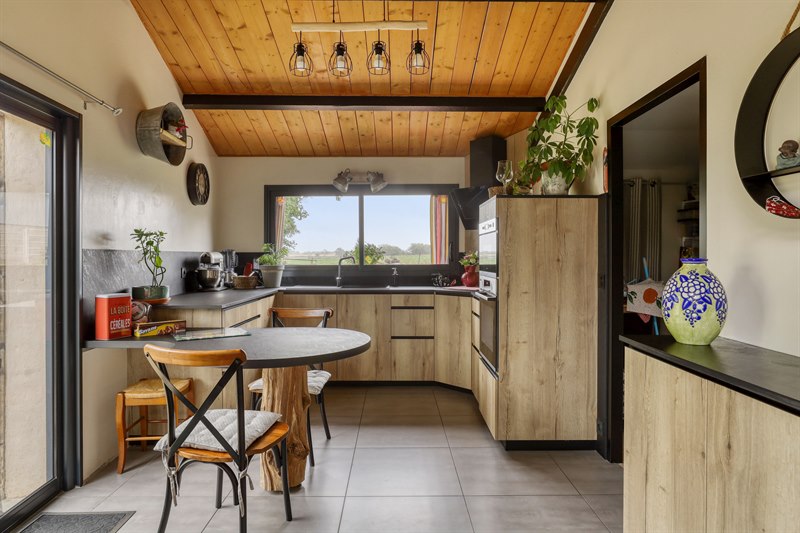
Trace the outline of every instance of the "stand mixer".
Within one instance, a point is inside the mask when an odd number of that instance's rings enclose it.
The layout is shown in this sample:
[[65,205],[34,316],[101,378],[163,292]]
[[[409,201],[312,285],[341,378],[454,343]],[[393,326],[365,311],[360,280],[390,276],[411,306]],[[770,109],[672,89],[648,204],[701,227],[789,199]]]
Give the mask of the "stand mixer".
[[196,272],[201,291],[217,291],[225,289],[223,272],[225,267],[223,255],[217,252],[205,252],[200,255],[200,265]]

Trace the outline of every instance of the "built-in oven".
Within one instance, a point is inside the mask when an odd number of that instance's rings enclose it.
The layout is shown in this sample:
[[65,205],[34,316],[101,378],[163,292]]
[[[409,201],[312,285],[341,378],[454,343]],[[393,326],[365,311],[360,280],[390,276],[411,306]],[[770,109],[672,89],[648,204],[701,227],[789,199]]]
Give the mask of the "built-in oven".
[[480,301],[479,334],[479,344],[478,348],[481,357],[495,374],[497,374],[499,365],[498,334],[498,326],[497,299],[496,295],[486,292],[478,291],[474,296]]
[[483,221],[479,224],[479,272],[481,277],[496,278],[498,271],[498,242],[497,219],[493,218],[489,220]]

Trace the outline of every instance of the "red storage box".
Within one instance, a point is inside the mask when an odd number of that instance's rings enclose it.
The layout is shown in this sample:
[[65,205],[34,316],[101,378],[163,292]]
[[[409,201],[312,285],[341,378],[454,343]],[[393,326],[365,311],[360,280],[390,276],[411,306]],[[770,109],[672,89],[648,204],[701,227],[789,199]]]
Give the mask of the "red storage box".
[[98,340],[108,340],[133,336],[132,335],[131,296],[126,293],[119,293],[115,294],[96,295],[95,301],[96,305],[95,324],[95,338]]

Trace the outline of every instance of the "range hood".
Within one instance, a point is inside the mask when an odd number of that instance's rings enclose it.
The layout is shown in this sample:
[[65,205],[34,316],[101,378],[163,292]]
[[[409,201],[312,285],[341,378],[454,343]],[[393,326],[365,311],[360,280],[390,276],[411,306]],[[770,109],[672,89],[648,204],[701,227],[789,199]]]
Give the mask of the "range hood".
[[470,168],[469,187],[452,190],[450,196],[465,229],[470,230],[478,229],[479,209],[480,204],[488,200],[488,189],[499,184],[495,178],[498,161],[506,159],[507,155],[505,138],[490,136],[470,141]]

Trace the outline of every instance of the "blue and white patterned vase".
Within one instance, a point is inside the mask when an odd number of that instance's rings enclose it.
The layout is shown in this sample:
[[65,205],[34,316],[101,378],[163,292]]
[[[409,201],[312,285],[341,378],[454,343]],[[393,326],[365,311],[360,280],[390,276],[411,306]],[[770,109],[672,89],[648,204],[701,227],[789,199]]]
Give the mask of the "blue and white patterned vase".
[[720,333],[725,323],[728,305],[726,293],[720,281],[707,267],[707,259],[681,259],[682,265],[667,282],[664,288],[662,298],[662,313],[667,328],[677,342],[694,345],[709,345]]

